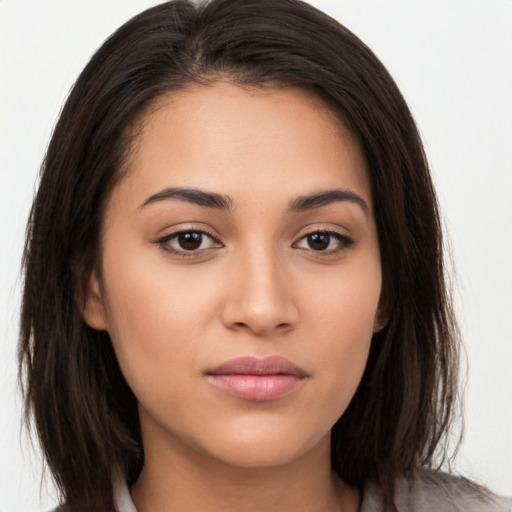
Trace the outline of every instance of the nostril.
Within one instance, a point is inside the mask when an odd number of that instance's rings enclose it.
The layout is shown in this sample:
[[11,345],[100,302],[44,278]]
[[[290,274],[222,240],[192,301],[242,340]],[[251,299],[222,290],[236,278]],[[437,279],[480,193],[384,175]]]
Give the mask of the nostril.
[[[223,306],[220,319],[223,324],[231,330],[242,332],[250,332],[258,336],[262,335],[267,336],[273,333],[282,335],[293,329],[298,319],[298,312],[290,298],[283,290],[275,290],[273,294],[266,293],[264,297],[262,293],[256,293],[258,289],[253,289],[250,293],[244,288],[245,295],[241,300],[240,295],[236,294],[228,298]],[[259,291],[263,290],[263,285]]]
[[280,323],[270,328],[263,328],[265,327],[258,328],[257,326],[253,326],[249,323],[240,322],[236,322],[232,324],[232,328],[239,330],[248,330],[260,333],[267,333],[271,330],[278,331],[285,331],[290,328],[291,324],[287,322]]

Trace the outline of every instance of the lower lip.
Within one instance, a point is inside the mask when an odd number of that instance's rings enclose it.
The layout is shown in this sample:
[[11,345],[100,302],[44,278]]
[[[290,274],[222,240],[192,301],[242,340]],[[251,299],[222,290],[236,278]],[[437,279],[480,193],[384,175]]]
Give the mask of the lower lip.
[[233,396],[247,400],[258,401],[269,401],[281,398],[298,388],[304,379],[298,376],[289,374],[257,375],[227,374],[229,375],[210,375],[209,380],[220,390]]

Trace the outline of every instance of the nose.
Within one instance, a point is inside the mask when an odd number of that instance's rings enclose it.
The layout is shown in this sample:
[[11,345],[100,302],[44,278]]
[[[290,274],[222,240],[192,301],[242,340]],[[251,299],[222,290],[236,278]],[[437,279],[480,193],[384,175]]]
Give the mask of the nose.
[[294,298],[293,287],[286,271],[286,263],[280,260],[271,249],[264,250],[260,247],[257,251],[248,250],[240,255],[230,263],[228,290],[227,298],[223,307],[222,320],[225,326],[232,330],[250,333],[257,336],[269,336],[286,333],[294,329],[298,322],[299,314]]

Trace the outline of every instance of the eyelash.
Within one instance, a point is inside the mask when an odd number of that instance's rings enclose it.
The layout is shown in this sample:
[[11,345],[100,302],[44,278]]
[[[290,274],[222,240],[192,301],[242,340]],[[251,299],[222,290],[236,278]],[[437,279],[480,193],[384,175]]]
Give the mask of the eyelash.
[[157,240],[156,243],[165,251],[177,256],[182,257],[192,257],[197,256],[200,252],[210,249],[193,249],[195,250],[176,249],[169,245],[172,240],[177,239],[180,235],[193,234],[191,233],[197,234],[203,237],[205,236],[209,238],[215,243],[220,244],[217,240],[212,234],[205,230],[201,229],[186,229],[171,233]]
[[[315,250],[311,248],[307,249],[303,249],[313,252],[316,256],[323,256],[334,255],[339,253],[349,248],[354,242],[354,240],[346,235],[340,233],[335,231],[323,229],[318,229],[307,233],[301,237],[298,241],[293,244],[294,246],[311,236],[317,235],[321,235],[333,238],[338,242],[338,247],[333,249]],[[331,242],[329,239],[329,244]]]
[[[309,251],[318,256],[323,256],[334,255],[347,249],[354,243],[353,239],[343,234],[334,231],[318,229],[307,233],[300,237],[292,246],[302,250]],[[181,235],[194,234],[210,238],[214,244],[220,244],[216,247],[223,246],[210,232],[200,229],[187,229],[174,232],[166,235],[155,241],[165,251],[180,257],[197,257],[197,255],[209,250],[212,246],[204,249],[192,249],[190,250],[173,248],[170,244],[171,241],[176,240]],[[323,235],[335,239],[338,243],[338,247],[331,249],[315,250],[311,248],[301,248],[296,246],[308,237],[316,235]],[[330,244],[331,240],[327,242]]]

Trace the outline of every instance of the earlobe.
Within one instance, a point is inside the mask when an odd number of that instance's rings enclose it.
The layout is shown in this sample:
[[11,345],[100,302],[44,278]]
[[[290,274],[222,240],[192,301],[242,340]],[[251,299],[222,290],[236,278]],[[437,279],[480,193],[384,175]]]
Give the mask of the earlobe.
[[382,293],[380,298],[379,303],[375,317],[374,321],[373,332],[374,334],[379,332],[383,329],[388,325],[391,313],[388,300],[385,293]]
[[373,332],[374,334],[377,333],[383,329],[388,324],[388,320],[386,316],[382,315],[380,311],[378,311],[374,321]]
[[81,312],[84,320],[89,327],[98,330],[107,330],[107,324],[105,311],[99,278],[98,277],[96,271],[93,271],[87,281],[84,291],[84,296],[80,306]]

